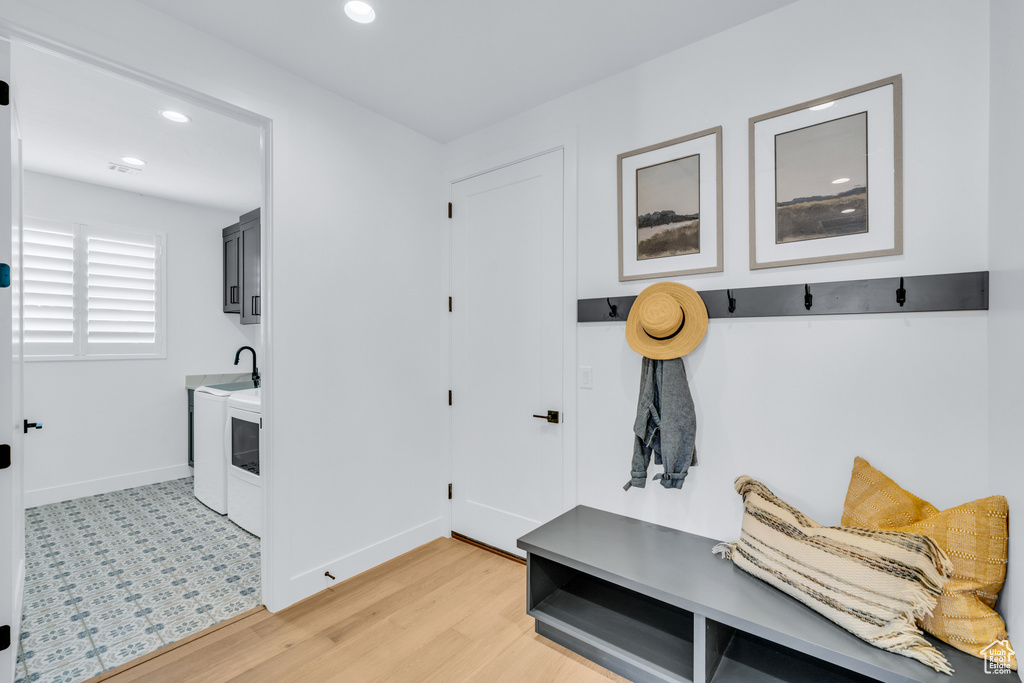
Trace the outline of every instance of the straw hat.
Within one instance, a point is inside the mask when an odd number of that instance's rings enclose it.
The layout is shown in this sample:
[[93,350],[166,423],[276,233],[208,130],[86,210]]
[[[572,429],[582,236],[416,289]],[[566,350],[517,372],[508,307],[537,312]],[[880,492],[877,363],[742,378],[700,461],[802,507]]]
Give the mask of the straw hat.
[[649,286],[638,295],[630,310],[626,325],[626,339],[632,349],[645,357],[656,360],[664,360],[678,358],[691,352],[700,344],[708,329],[708,314],[705,304],[698,293],[685,285],[673,282],[661,282]]

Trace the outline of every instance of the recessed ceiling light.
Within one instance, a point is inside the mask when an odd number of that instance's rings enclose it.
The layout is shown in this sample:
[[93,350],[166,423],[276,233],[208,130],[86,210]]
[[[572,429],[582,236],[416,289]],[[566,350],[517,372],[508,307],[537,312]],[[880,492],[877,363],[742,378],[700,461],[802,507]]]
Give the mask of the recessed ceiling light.
[[192,120],[190,117],[182,113],[171,110],[161,110],[160,113],[163,117],[173,122],[180,123],[186,123]]
[[840,184],[845,183],[850,181],[850,178],[844,177],[840,178],[838,178],[832,181],[832,184]]
[[121,160],[123,163],[135,166],[142,166],[146,165],[146,161],[138,158],[125,156],[127,157],[121,157]]
[[834,105],[835,103],[834,101],[830,101],[825,103],[810,107],[809,109],[813,111],[817,111],[826,109]]
[[375,12],[371,6],[361,0],[351,0],[345,4],[344,9],[347,16],[355,22],[364,24],[374,21],[375,17]]

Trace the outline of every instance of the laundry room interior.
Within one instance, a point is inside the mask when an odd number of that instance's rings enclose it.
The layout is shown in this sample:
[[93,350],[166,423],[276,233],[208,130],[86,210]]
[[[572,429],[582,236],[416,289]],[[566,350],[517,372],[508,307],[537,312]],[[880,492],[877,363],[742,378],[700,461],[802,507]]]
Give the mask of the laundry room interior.
[[[30,551],[41,541],[32,524],[56,511],[80,510],[92,523],[64,529],[65,544],[127,555],[128,548],[165,570],[158,579],[139,574],[110,577],[69,570],[63,587],[80,601],[76,617],[89,626],[104,626],[91,634],[94,647],[149,628],[157,646],[168,638],[175,613],[142,615],[115,605],[128,599],[152,601],[182,570],[213,575],[215,566],[244,564],[248,584],[205,602],[211,615],[220,607],[223,618],[260,604],[258,520],[262,517],[257,466],[243,487],[234,517],[243,516],[248,532],[227,515],[226,397],[249,388],[248,414],[259,414],[256,372],[262,346],[257,315],[243,323],[238,304],[227,314],[231,296],[239,300],[237,283],[225,290],[225,232],[233,234],[230,253],[240,255],[238,231],[243,215],[256,228],[253,273],[258,291],[259,209],[263,199],[260,128],[94,67],[24,44],[12,49],[12,68],[22,76],[18,105],[21,118],[25,269],[31,281],[25,290],[24,406],[35,424],[25,428],[25,489]],[[202,505],[193,494],[193,391],[205,384],[228,385],[212,413],[221,423],[204,431],[203,456],[215,459]],[[176,637],[215,622],[200,611]],[[202,538],[197,532],[224,518],[214,526],[222,538]],[[198,592],[187,602],[188,614],[204,607]],[[178,121],[160,114],[176,111]]]

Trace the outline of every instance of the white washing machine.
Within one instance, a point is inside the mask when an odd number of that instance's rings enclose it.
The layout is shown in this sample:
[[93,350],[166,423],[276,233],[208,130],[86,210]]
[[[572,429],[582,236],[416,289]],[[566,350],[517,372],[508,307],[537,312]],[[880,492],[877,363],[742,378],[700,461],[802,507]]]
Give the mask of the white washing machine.
[[196,498],[213,510],[221,514],[228,513],[227,498],[227,470],[228,454],[225,447],[224,429],[227,418],[227,401],[232,391],[214,387],[200,386],[194,392],[193,432],[194,436],[193,456],[194,478],[194,494]]
[[239,526],[257,536],[262,536],[263,512],[263,501],[260,470],[261,402],[259,389],[250,389],[232,393],[227,400],[227,418],[224,428],[224,440],[227,451],[230,456],[227,469],[227,513],[229,518]]

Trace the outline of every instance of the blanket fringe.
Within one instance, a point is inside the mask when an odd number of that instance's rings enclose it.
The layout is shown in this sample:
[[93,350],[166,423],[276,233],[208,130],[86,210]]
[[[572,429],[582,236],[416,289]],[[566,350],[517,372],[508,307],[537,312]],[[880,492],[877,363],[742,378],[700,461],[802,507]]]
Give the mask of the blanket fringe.
[[936,573],[927,577],[935,588],[935,592],[941,594],[942,590],[952,574],[954,568],[950,559],[946,553],[931,537],[920,535],[929,549],[930,554],[934,561],[934,565]]
[[724,559],[728,560],[732,559],[732,554],[736,544],[735,542],[722,542],[712,548],[712,553],[717,555]]
[[937,672],[952,675],[955,671],[943,654],[934,647],[930,642],[920,635],[909,635],[904,630],[914,625],[902,618],[889,623],[889,635],[882,635],[868,641],[875,645],[898,654],[914,659],[932,668]]

